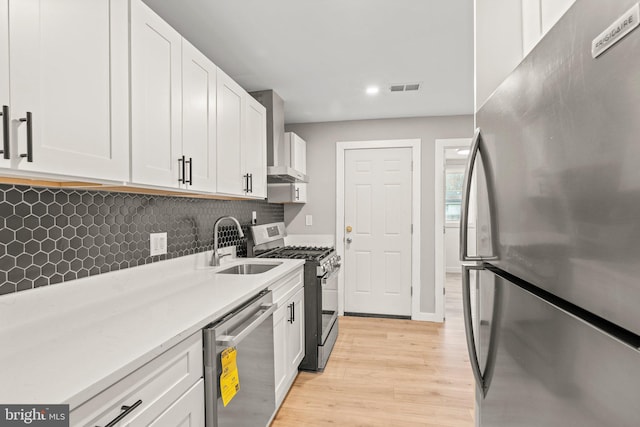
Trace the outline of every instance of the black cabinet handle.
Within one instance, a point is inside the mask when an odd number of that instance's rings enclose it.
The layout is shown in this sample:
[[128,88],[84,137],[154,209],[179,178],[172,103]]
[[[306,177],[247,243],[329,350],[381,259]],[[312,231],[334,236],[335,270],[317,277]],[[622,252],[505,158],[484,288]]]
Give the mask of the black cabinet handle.
[[0,114],[3,118],[2,120],[3,124],[3,148],[0,152],[3,156],[4,159],[10,159],[10,154],[9,131],[9,123],[10,119],[9,106],[3,104],[2,108],[2,112]]
[[300,189],[298,188],[295,189],[296,196],[296,200],[300,201],[298,200],[300,200],[299,195],[299,193]]
[[294,317],[293,310],[293,303],[288,305],[289,313],[289,319],[287,320],[289,323],[293,323],[293,315]]
[[250,184],[249,192],[253,193],[253,174],[249,174]]
[[296,301],[292,302],[292,323],[296,322],[295,321],[295,302]]
[[189,160],[184,162],[185,164],[188,163],[189,165],[189,179],[185,181],[186,184],[193,185],[192,178],[193,174],[192,173],[193,165],[193,161],[191,157],[190,156]]
[[249,174],[246,174],[242,176],[245,181],[245,188],[244,186],[243,191],[248,193],[249,191]]
[[[130,406],[122,405],[121,409],[123,412],[119,414],[119,415],[106,425],[104,426],[107,427],[112,427],[114,426],[125,417],[142,404],[142,400],[139,400]],[[95,426],[98,427],[100,426]]]
[[[182,156],[182,157],[178,159],[179,167],[179,173],[178,182],[181,183],[185,183],[185,172],[186,174],[185,167],[185,156]],[[181,174],[180,172],[181,169]]]
[[26,118],[20,118],[19,121],[22,122],[26,122],[27,126],[27,154],[20,154],[21,159],[26,157],[28,162],[33,162],[33,142],[32,119],[32,115],[31,111],[26,113]]

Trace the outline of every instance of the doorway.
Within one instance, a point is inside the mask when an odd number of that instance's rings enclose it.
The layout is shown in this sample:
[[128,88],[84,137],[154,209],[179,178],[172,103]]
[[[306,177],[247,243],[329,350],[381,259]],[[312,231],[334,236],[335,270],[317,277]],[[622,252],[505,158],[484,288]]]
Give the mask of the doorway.
[[[461,264],[459,260],[460,246],[459,238],[460,232],[460,218],[462,203],[462,188],[471,139],[469,138],[436,140],[435,155],[435,208],[436,228],[435,251],[436,303],[436,316],[439,321],[444,321],[446,316],[446,310],[460,305],[461,297]],[[469,243],[475,248],[475,180],[472,181],[469,211]]]
[[412,317],[419,311],[420,255],[420,179],[420,140],[389,140],[381,141],[337,142],[337,170],[336,249],[344,263],[338,286],[340,314],[351,313],[389,316]]

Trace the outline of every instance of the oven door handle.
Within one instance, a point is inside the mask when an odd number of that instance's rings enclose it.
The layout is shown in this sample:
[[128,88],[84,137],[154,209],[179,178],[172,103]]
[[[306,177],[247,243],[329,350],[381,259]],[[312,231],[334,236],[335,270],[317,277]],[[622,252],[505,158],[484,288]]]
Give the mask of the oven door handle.
[[339,264],[336,268],[322,276],[321,280],[323,285],[327,283],[327,281],[331,279],[339,273],[340,269],[340,265]]
[[260,306],[260,310],[257,311],[250,323],[239,332],[233,335],[222,335],[216,338],[216,346],[235,347],[249,335],[269,317],[273,314],[277,307],[275,304],[269,303]]

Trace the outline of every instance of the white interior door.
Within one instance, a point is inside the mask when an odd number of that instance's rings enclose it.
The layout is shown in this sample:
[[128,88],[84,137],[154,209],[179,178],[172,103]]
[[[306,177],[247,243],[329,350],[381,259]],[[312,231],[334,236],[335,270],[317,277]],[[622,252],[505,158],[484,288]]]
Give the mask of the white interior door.
[[345,192],[345,312],[409,316],[411,312],[411,278],[412,256],[411,252],[412,204],[412,148],[348,149],[345,154]]

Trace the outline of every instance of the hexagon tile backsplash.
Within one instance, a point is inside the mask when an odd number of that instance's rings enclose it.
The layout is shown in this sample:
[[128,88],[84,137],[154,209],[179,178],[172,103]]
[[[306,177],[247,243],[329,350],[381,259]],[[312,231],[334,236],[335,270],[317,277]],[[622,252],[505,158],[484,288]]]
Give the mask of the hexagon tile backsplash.
[[[260,223],[284,221],[283,206],[262,201],[230,201],[50,188],[40,188],[0,184],[0,295],[38,287],[209,250],[213,247],[213,224],[218,217],[226,215],[236,216],[247,232],[251,221],[251,212],[256,211]],[[240,239],[234,226],[220,226],[220,246],[238,245],[238,255],[246,255],[246,239]],[[168,239],[167,255],[150,257],[149,233],[166,231]]]

